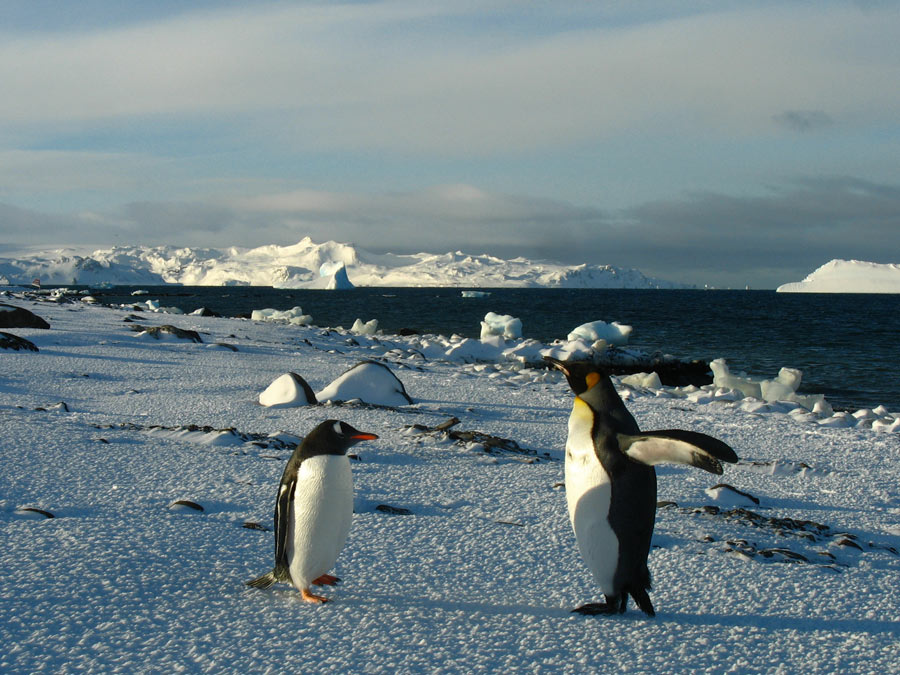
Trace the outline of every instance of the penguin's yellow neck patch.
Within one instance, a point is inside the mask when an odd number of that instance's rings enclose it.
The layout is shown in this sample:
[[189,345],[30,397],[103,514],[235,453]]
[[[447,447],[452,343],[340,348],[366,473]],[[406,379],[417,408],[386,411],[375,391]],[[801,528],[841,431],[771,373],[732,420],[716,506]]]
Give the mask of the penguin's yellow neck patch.
[[587,385],[587,389],[589,389],[596,385],[600,381],[601,377],[600,374],[595,372],[590,372],[585,376],[585,380]]
[[589,427],[593,425],[593,411],[588,403],[576,395],[573,404],[573,408],[571,414],[570,419],[586,425]]

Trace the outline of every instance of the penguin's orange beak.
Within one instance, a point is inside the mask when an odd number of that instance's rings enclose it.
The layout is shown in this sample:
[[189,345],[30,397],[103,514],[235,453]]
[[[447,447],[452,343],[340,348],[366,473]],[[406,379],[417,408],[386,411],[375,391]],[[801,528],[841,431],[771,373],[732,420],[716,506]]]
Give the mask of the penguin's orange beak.
[[351,435],[351,439],[360,441],[367,440],[375,440],[379,438],[377,435],[371,433],[363,432],[352,436]]

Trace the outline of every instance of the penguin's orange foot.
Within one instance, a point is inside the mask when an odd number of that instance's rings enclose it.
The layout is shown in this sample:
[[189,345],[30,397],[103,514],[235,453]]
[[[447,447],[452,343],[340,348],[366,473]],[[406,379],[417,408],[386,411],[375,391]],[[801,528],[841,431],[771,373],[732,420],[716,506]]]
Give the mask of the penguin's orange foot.
[[317,604],[322,604],[327,602],[330,600],[328,598],[311,593],[308,589],[301,589],[301,595],[302,599],[306,602]]
[[342,580],[335,576],[327,574],[323,574],[311,582],[312,585],[319,585],[334,586]]

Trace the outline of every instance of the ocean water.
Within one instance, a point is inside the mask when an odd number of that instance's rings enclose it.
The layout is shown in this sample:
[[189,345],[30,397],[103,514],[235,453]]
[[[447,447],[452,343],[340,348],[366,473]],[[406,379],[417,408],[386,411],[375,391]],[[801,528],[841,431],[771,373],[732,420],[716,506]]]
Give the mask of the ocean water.
[[683,359],[726,359],[732,372],[744,371],[755,377],[773,378],[783,365],[803,370],[802,393],[822,393],[833,406],[851,409],[881,405],[900,412],[900,379],[893,370],[900,356],[900,295],[830,294],[778,294],[773,291],[637,290],[603,289],[489,289],[490,295],[483,298],[463,298],[459,288],[358,288],[351,291],[324,291],[277,289],[262,287],[203,287],[159,286],[143,288],[148,295],[132,297],[133,286],[91,291],[104,303],[130,303],[153,299],[188,312],[204,306],[224,316],[245,316],[255,309],[271,308],[283,310],[299,306],[320,326],[351,326],[355,319],[377,319],[385,333],[396,333],[405,328],[424,333],[479,337],[481,320],[488,311],[515,316],[523,321],[523,336],[547,342],[563,338],[575,327],[591,320],[618,321],[635,327],[629,345],[649,351],[662,351]]

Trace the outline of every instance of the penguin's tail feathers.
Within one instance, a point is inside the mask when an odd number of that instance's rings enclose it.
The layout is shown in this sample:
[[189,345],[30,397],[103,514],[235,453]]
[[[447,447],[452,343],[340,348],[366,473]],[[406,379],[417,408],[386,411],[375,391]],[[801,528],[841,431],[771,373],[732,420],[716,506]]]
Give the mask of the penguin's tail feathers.
[[287,566],[277,565],[273,570],[255,579],[245,582],[246,585],[254,588],[265,589],[269,588],[277,582],[283,582],[290,583],[291,581],[289,570]]
[[245,582],[246,585],[255,588],[262,589],[266,589],[275,584],[277,580],[273,570],[261,576],[249,581]]

